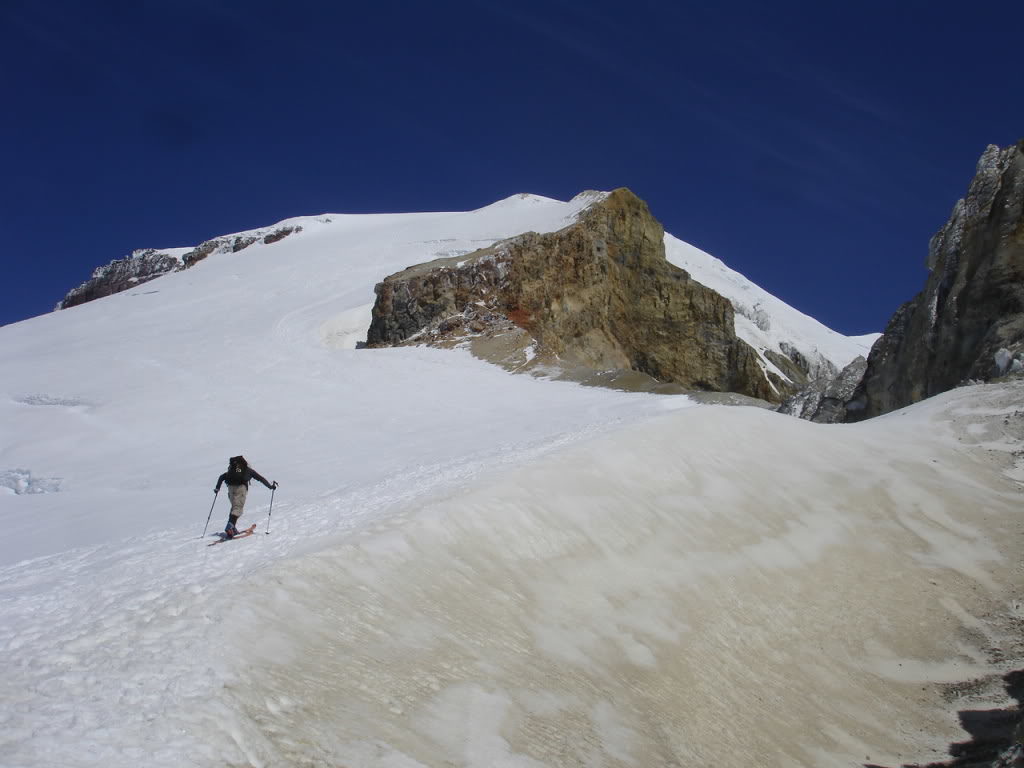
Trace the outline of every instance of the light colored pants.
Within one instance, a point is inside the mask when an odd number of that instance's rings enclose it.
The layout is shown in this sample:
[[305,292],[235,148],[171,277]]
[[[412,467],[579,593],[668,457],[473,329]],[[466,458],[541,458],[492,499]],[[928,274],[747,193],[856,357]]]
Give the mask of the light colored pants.
[[238,517],[242,515],[248,489],[246,485],[228,485],[228,496],[231,506],[230,515]]

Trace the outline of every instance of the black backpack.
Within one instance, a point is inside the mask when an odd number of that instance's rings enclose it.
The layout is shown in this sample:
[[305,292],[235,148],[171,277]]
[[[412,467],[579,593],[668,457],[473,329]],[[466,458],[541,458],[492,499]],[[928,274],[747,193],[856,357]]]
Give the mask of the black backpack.
[[247,462],[243,456],[237,456],[229,458],[229,467],[226,475],[225,480],[228,485],[240,485],[245,484],[249,481],[248,467]]

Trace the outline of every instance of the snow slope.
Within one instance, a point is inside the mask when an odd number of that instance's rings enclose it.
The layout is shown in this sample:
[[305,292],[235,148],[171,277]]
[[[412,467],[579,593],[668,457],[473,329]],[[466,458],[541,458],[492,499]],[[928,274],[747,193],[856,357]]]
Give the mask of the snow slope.
[[[696,406],[684,398],[631,394],[507,374],[462,352],[427,349],[355,350],[368,324],[372,286],[386,274],[439,255],[455,255],[521,232],[557,230],[589,202],[518,196],[473,212],[301,218],[302,231],[279,242],[212,256],[193,268],[75,308],[0,329],[0,648],[0,766],[348,766],[719,765],[849,765],[853,755],[931,754],[958,731],[935,680],[961,679],[987,667],[981,640],[1012,650],[990,617],[1004,615],[1021,575],[1008,554],[1021,544],[1016,487],[992,458],[1020,448],[998,430],[1017,414],[1020,389],[972,388],[857,427],[824,427],[757,410]],[[269,492],[254,484],[243,522],[260,524],[256,536],[211,547],[200,537],[226,457],[240,452],[279,487],[268,519]],[[209,530],[223,527],[227,501],[219,498]]]
[[[194,482],[235,453],[247,452],[257,468],[293,467],[291,491],[320,493],[383,482],[412,463],[463,466],[484,413],[488,424],[507,416],[511,445],[544,443],[577,428],[566,402],[586,414],[582,430],[613,419],[606,395],[513,382],[470,363],[465,373],[450,366],[452,357],[423,350],[355,351],[369,324],[374,285],[386,275],[423,261],[466,253],[524,231],[550,232],[566,225],[604,193],[587,192],[566,203],[531,195],[517,195],[473,212],[298,217],[257,232],[300,226],[303,230],[269,246],[258,242],[237,253],[218,252],[186,271],[164,276],[125,293],[0,329],[0,355],[6,364],[0,379],[0,514],[7,515],[16,546],[10,552],[0,544],[0,562],[52,553],[57,546],[41,517],[57,520],[68,538],[83,544],[103,542],[115,531],[147,532],[186,518],[204,505]],[[755,293],[778,326],[792,332],[791,342],[809,355],[817,347],[840,368],[859,346],[785,306],[731,272],[732,294]],[[712,258],[667,235],[670,257],[691,248],[685,266],[714,288],[725,268]],[[468,390],[455,413],[432,406],[458,387]],[[539,401],[554,397],[551,417],[541,418]],[[419,364],[443,370],[441,377],[417,373]],[[394,444],[406,436],[418,443],[406,452]],[[765,344],[777,346],[784,337],[776,330]],[[805,324],[775,321],[796,314]],[[493,415],[495,401],[507,404]]]
[[[949,743],[965,739],[952,709],[987,709],[1012,704],[993,675],[1019,665],[1023,654],[1020,486],[996,467],[1020,449],[1024,422],[1018,385],[956,392],[866,426],[827,428],[760,410],[711,406],[686,409],[575,446],[439,498],[402,506],[335,548],[261,572],[251,584],[263,599],[232,609],[224,620],[254,666],[232,680],[223,702],[235,716],[236,744],[209,755],[229,763],[241,752],[255,765],[319,764],[429,766],[830,766],[889,765],[940,759]],[[972,697],[943,685],[982,678]]]
[[784,379],[789,378],[764,355],[767,350],[789,357],[789,350],[797,350],[811,364],[812,378],[820,371],[833,373],[841,370],[858,356],[867,356],[879,333],[850,337],[840,334],[793,308],[728,267],[720,260],[666,233],[665,239],[666,257],[670,262],[686,270],[699,282],[729,299],[735,310],[736,334],[758,352],[763,367]]
[[[1000,434],[1005,418],[1021,419],[1021,386],[957,392],[862,426],[831,428],[752,408],[690,407],[589,439],[504,471],[496,467],[443,494],[423,493],[405,476],[372,508],[343,493],[275,509],[273,534],[210,547],[183,527],[2,568],[0,764],[7,766],[508,766],[587,765],[844,766],[938,759],[947,743],[963,738],[943,684],[990,676],[1021,660],[1020,492],[988,457],[1020,450],[1020,438]],[[1009,703],[991,683],[956,706],[985,709]],[[340,532],[329,540],[305,538],[327,523]]]
[[[113,535],[150,532],[191,519],[209,505],[210,490],[227,457],[244,451],[258,469],[281,476],[292,496],[375,486],[403,472],[420,472],[431,482],[444,478],[447,466],[465,472],[466,463],[538,446],[571,432],[618,418],[605,392],[580,396],[574,389],[514,381],[476,364],[452,365],[453,356],[423,350],[355,351],[355,342],[366,337],[375,283],[391,272],[440,255],[467,252],[528,229],[544,231],[563,227],[591,198],[564,203],[531,196],[519,196],[471,213],[330,216],[290,219],[278,226],[301,224],[303,231],[271,245],[255,244],[237,253],[218,253],[184,272],[167,275],[131,291],[0,329],[0,357],[6,362],[0,378],[0,511],[10,526],[9,546],[0,545],[0,562],[53,553],[70,540],[84,545],[106,541]],[[481,443],[480,423],[487,420],[502,438]],[[443,408],[448,393],[460,392],[459,408]],[[52,520],[63,532],[57,539],[41,520]]]

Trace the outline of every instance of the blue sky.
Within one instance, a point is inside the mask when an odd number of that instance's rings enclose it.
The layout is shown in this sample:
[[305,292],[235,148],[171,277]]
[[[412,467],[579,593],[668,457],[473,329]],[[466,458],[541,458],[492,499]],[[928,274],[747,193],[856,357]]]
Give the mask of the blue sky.
[[1016,2],[707,3],[591,0],[412,2],[270,2],[234,0],[0,0],[0,226],[5,286],[0,299],[0,324],[43,313],[98,266],[138,248],[192,245],[217,235],[262,226],[295,215],[473,209],[522,191],[566,200],[582,190],[626,186],[646,200],[668,231],[710,252],[798,309],[847,334],[880,331],[896,308],[923,287],[928,241],[966,189],[986,144],[1008,145],[1024,137],[1020,42],[1024,4]]

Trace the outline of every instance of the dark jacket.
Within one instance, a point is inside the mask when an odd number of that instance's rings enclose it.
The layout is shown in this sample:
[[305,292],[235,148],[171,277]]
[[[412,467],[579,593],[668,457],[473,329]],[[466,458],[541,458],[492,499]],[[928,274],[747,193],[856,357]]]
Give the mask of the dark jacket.
[[272,489],[274,486],[261,475],[250,467],[247,467],[244,474],[244,482],[228,482],[228,472],[223,473],[218,479],[215,491],[219,491],[221,485],[226,482],[229,486],[234,485],[239,485],[244,484],[247,488],[251,479],[256,479],[268,488]]

